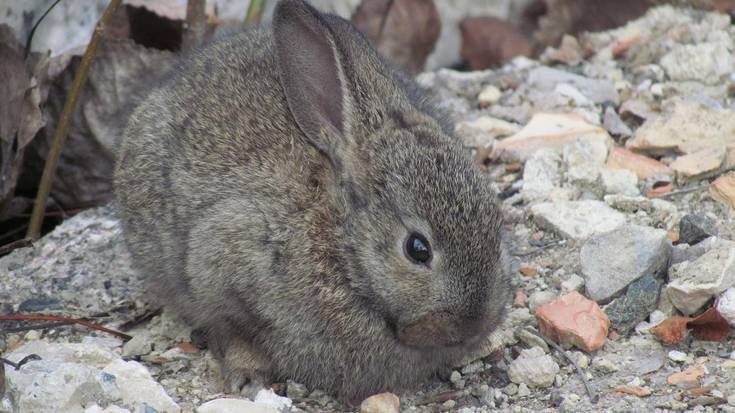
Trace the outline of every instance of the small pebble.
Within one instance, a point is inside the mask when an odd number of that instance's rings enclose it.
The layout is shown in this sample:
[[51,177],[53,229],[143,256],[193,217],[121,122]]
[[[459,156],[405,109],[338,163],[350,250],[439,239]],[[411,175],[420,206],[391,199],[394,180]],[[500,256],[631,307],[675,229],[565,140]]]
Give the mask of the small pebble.
[[442,404],[442,408],[449,410],[453,409],[456,405],[456,401],[451,399],[446,401]]
[[619,367],[617,366],[611,361],[605,358],[599,357],[593,359],[592,364],[593,368],[600,371],[604,372],[609,373],[615,372],[619,370]]
[[381,393],[369,397],[364,400],[363,401],[360,406],[360,413],[398,413],[400,410],[400,400],[394,393]]
[[686,353],[676,350],[671,350],[668,354],[668,358],[672,360],[673,361],[680,362],[684,362],[686,361],[688,357]]
[[38,330],[28,330],[24,336],[24,340],[27,341],[37,340],[41,338],[41,332]]
[[518,391],[518,385],[514,383],[510,383],[503,388],[503,393],[504,393],[510,396],[514,396]]
[[525,397],[530,396],[531,392],[529,388],[525,383],[521,383],[518,387],[517,396],[520,397]]

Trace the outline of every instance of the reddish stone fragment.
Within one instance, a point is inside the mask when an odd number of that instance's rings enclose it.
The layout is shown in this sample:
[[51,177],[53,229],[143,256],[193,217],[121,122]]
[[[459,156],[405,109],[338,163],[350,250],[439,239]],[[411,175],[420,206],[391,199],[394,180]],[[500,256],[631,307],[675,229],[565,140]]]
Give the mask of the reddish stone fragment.
[[537,308],[536,315],[540,330],[543,335],[563,345],[573,345],[586,351],[591,352],[597,350],[605,344],[610,323],[607,316],[594,301],[588,299],[575,290],[551,302]]

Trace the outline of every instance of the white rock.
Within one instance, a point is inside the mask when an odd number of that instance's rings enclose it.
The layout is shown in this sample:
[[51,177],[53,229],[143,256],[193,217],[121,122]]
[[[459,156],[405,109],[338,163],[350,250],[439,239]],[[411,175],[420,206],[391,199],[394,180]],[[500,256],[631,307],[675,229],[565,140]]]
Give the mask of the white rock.
[[517,384],[524,383],[531,387],[539,387],[544,388],[552,386],[554,382],[555,376],[559,371],[559,367],[552,357],[544,353],[543,349],[536,347],[529,349],[524,349],[518,357],[510,365],[508,369],[508,375],[512,382]]
[[502,96],[502,92],[498,88],[493,85],[488,85],[480,92],[477,98],[480,105],[487,105],[492,104],[498,101]]
[[593,235],[611,231],[625,223],[626,217],[621,213],[611,208],[601,201],[591,200],[573,201],[535,204],[531,206],[530,210],[536,221],[541,226],[549,228],[567,238],[578,240],[586,239]]
[[720,314],[733,326],[735,326],[735,287],[730,287],[721,294],[718,301],[717,305],[717,309]]
[[576,274],[571,274],[568,279],[561,283],[561,288],[563,292],[579,291],[580,292],[583,290],[585,282],[583,278]]
[[679,362],[684,362],[686,361],[688,357],[686,353],[676,350],[670,350],[668,354],[668,358],[674,361]]
[[148,370],[142,365],[135,361],[125,361],[121,359],[116,359],[104,368],[102,372],[114,377],[113,381],[120,392],[121,398],[124,405],[134,407],[136,411],[145,411],[145,405],[149,406],[155,409],[159,412],[179,412],[180,408],[166,392],[160,384],[155,381]]
[[282,411],[285,409],[290,409],[292,405],[292,400],[287,397],[283,397],[278,395],[271,389],[261,389],[256,395],[254,401],[265,405],[269,405],[274,407],[280,411]]
[[254,402],[247,399],[223,398],[213,400],[209,401],[196,408],[196,413],[282,413],[280,410],[273,406]]
[[671,280],[665,289],[666,296],[675,307],[685,315],[690,315],[698,311],[708,300],[735,285],[735,242],[729,241],[720,241],[712,249],[693,261],[686,261],[673,265],[669,269],[669,279]]

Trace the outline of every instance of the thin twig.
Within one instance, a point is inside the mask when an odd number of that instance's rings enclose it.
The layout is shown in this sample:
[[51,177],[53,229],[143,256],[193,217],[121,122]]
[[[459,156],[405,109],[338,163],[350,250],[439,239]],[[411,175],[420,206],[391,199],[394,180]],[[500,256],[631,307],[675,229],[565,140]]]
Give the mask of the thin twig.
[[27,38],[25,47],[24,52],[24,59],[27,59],[30,53],[33,38],[37,29],[39,25],[45,18],[48,14],[61,0],[57,0],[47,8],[47,9],[36,22],[33,26]]
[[82,325],[88,328],[97,330],[114,335],[126,341],[132,339],[131,336],[116,330],[110,329],[95,323],[84,320],[61,316],[38,314],[13,314],[9,315],[0,315],[0,321],[48,321],[65,322]]
[[706,184],[702,185],[693,187],[676,190],[670,192],[654,196],[657,198],[666,198],[677,195],[689,193],[698,191],[702,189],[705,189],[709,187],[709,184]]
[[48,323],[36,324],[31,324],[8,328],[0,329],[0,335],[12,333],[22,332],[32,330],[45,330],[58,327],[60,326],[72,324],[71,322],[46,322]]
[[29,238],[24,238],[9,243],[4,245],[0,246],[0,256],[7,254],[11,252],[16,249],[33,245],[33,241]]
[[253,25],[258,24],[261,20],[262,14],[265,7],[266,0],[250,0],[248,8],[246,13],[245,22],[246,25]]
[[417,406],[438,403],[443,403],[447,401],[461,398],[467,395],[469,390],[464,389],[462,390],[455,390],[447,391],[432,395],[428,396],[421,400],[416,403]]
[[4,364],[7,364],[13,367],[17,370],[25,364],[31,361],[40,360],[42,359],[39,355],[35,354],[29,354],[16,363],[4,358],[0,358]]
[[536,336],[540,338],[545,341],[548,345],[552,347],[563,357],[569,361],[569,363],[573,365],[577,373],[580,377],[590,400],[592,404],[596,404],[599,400],[599,395],[594,392],[591,388],[587,380],[586,376],[577,362],[567,355],[565,351],[560,345],[553,341],[545,337],[530,330],[526,329],[527,332]]
[[182,50],[186,52],[198,47],[203,41],[207,21],[206,8],[206,0],[188,0],[186,14],[186,23],[182,41]]
[[47,202],[59,157],[66,137],[66,128],[71,120],[81,91],[102,38],[102,34],[111,20],[113,15],[123,0],[111,0],[101,19],[96,26],[89,44],[82,59],[79,69],[75,75],[70,93],[67,97],[48,153],[28,229],[26,237],[34,240],[39,238]]

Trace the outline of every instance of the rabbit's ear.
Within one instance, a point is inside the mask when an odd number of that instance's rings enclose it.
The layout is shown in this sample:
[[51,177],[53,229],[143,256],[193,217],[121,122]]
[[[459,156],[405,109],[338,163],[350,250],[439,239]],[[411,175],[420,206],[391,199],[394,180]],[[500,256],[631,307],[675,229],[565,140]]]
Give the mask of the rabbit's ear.
[[329,156],[335,166],[341,165],[339,153],[349,134],[346,112],[349,105],[341,59],[333,34],[319,12],[301,0],[283,0],[276,7],[273,19],[273,30],[276,46],[276,53],[281,83],[284,89],[290,111],[301,129],[314,146]]

